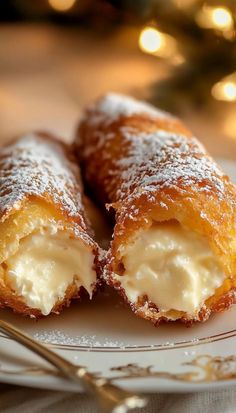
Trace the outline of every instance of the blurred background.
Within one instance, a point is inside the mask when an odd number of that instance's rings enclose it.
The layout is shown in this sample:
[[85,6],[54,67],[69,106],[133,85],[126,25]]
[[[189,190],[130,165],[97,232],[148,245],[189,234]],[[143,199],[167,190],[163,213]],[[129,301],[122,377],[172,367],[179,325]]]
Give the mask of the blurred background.
[[81,108],[99,95],[108,91],[127,93],[139,98],[147,100],[182,117],[195,134],[201,139],[213,155],[236,160],[236,0],[216,1],[184,0],[9,0],[1,3],[0,26],[0,140],[3,142],[15,135],[30,129],[44,129],[53,131],[68,140],[72,139]]

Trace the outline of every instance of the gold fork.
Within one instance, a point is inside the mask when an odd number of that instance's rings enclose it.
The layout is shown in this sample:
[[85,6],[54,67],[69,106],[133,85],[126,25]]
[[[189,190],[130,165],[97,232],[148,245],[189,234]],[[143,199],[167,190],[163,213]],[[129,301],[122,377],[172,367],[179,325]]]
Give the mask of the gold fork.
[[147,405],[147,399],[142,395],[133,393],[125,390],[111,383],[106,379],[101,377],[97,377],[93,374],[88,372],[86,368],[79,366],[73,364],[57,354],[50,350],[44,345],[38,342],[22,332],[7,322],[0,320],[0,329],[7,335],[26,347],[33,352],[39,355],[59,370],[63,376],[81,385],[85,391],[96,397],[98,409],[99,412],[104,413],[125,413],[134,408],[140,408]]

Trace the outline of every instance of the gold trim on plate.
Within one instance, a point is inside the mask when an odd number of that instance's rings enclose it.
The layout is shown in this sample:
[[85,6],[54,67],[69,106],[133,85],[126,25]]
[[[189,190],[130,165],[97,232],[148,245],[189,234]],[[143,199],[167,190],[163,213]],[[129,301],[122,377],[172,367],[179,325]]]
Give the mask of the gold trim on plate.
[[189,366],[194,367],[194,370],[189,370],[182,373],[174,373],[163,371],[157,371],[153,370],[153,366],[141,367],[137,364],[128,364],[124,366],[114,367],[111,370],[122,374],[111,377],[111,381],[128,379],[147,378],[161,378],[194,383],[200,383],[222,381],[236,379],[236,356],[231,355],[224,357],[217,356],[215,357],[208,355],[201,355],[188,362],[181,363],[182,366]]
[[[177,372],[157,371],[151,366],[147,366],[143,367],[135,363],[130,363],[126,365],[111,367],[109,371],[119,373],[116,375],[107,377],[107,380],[112,383],[118,380],[153,378],[165,379],[191,383],[206,383],[220,381],[226,381],[236,379],[236,356],[230,355],[225,357],[205,355],[201,355],[188,362],[181,363],[181,366],[191,366],[191,371],[189,368],[184,372],[179,373]],[[31,367],[14,370],[0,368],[0,374],[11,376],[17,375],[38,376],[61,376],[61,374],[55,370],[37,367]]]

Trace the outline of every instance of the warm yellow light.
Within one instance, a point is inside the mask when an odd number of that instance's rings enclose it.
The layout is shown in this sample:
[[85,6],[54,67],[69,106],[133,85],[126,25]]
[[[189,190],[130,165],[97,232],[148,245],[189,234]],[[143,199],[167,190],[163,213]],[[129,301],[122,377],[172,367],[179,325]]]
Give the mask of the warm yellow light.
[[146,53],[153,54],[153,55],[166,58],[172,56],[176,50],[176,43],[174,39],[170,36],[166,34],[159,31],[153,27],[147,26],[141,32],[139,38],[139,45],[140,49]]
[[48,0],[48,2],[52,8],[56,10],[56,11],[63,12],[68,10],[73,7],[74,3],[75,5],[76,0]]
[[227,29],[231,28],[233,24],[233,20],[231,12],[226,8],[220,7],[213,9],[212,14],[212,20],[215,26],[221,29]]
[[198,12],[196,16],[196,20],[199,25],[200,26],[206,28],[212,28],[220,30],[224,32],[225,31],[230,30],[232,29],[234,25],[234,21],[231,13],[229,9],[224,7],[215,7],[203,6],[203,8]]
[[150,27],[145,27],[142,31],[139,38],[139,45],[141,49],[142,50],[149,53],[155,53],[165,45],[165,40],[163,34],[154,28]]
[[215,84],[212,89],[212,95],[218,100],[231,101],[235,101],[236,99],[236,83],[232,81],[222,81]]

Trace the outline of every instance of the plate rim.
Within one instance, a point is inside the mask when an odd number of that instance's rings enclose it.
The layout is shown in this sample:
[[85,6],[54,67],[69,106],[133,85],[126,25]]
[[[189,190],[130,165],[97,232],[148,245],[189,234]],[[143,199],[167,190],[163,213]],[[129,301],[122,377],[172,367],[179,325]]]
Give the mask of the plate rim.
[[[193,347],[206,344],[217,342],[222,340],[226,340],[231,338],[236,337],[236,328],[225,332],[218,333],[208,337],[203,337],[199,339],[189,340],[185,340],[177,342],[172,343],[154,344],[147,346],[138,346],[134,345],[128,346],[116,346],[112,347],[106,346],[81,346],[74,344],[66,344],[46,343],[42,341],[42,343],[50,348],[55,349],[69,351],[74,351],[107,352],[119,353],[122,352],[136,352],[172,350]],[[7,336],[0,332],[0,338],[6,339],[14,342],[14,339]]]

